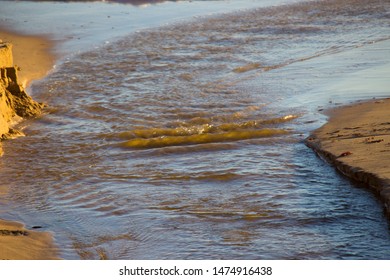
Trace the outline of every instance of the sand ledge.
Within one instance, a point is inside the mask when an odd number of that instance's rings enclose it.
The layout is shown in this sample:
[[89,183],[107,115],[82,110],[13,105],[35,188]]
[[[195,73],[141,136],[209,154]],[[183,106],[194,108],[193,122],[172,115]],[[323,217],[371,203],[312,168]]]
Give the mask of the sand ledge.
[[390,109],[390,99],[385,99],[381,100],[375,100],[335,109],[330,114],[331,116],[328,123],[313,132],[305,141],[306,145],[313,149],[320,157],[335,166],[341,173],[350,178],[365,185],[379,195],[380,199],[383,201],[386,213],[390,218]]
[[[43,104],[34,101],[26,92],[25,88],[34,80],[42,78],[53,68],[55,58],[51,51],[53,44],[48,38],[43,37],[17,34],[4,30],[0,27],[0,126],[0,140],[16,138],[25,134],[13,129],[13,125],[21,120],[21,118],[32,118],[40,115]],[[0,157],[3,153],[0,142]]]

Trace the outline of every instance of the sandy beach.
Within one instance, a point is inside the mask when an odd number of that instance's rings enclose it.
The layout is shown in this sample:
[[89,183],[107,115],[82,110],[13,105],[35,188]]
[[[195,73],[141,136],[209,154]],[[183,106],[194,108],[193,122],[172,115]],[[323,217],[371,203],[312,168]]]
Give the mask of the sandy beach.
[[0,29],[0,39],[4,42],[10,42],[13,46],[13,63],[21,68],[18,74],[20,83],[26,88],[30,82],[44,77],[52,68],[56,59],[52,52],[53,44],[48,38],[13,33],[7,30]]
[[374,100],[335,109],[328,112],[330,119],[325,125],[313,132],[311,136],[307,139],[307,144],[315,150],[320,156],[324,158],[336,167],[340,172],[354,180],[362,183],[376,192],[384,202],[387,213],[390,214],[390,109],[390,99]]
[[[11,260],[21,259],[25,260],[32,259],[57,259],[57,254],[51,233],[34,231],[25,229],[23,225],[19,223],[0,219],[0,259],[13,259]],[[0,39],[4,42],[10,42],[13,46],[13,61],[14,65],[18,65],[21,69],[19,73],[19,82],[25,87],[33,80],[43,78],[54,65],[54,56],[50,51],[52,45],[50,41],[44,38],[14,34],[0,29]]]

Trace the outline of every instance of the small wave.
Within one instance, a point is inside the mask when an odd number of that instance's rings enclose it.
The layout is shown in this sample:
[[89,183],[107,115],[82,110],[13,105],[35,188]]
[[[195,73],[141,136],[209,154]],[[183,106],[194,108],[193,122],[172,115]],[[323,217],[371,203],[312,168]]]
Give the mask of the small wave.
[[158,172],[153,176],[151,176],[151,180],[159,181],[164,180],[164,181],[168,180],[171,181],[175,180],[180,181],[188,181],[192,180],[212,182],[212,181],[217,182],[225,182],[234,180],[239,179],[245,177],[243,175],[228,171],[204,171],[206,172],[192,173],[187,173],[183,174],[179,173],[168,173],[164,172],[158,173]]
[[285,129],[281,129],[265,127],[274,124],[279,124],[293,120],[298,117],[294,115],[287,115],[287,116],[256,121],[252,120],[239,123],[224,123],[216,125],[208,123],[197,125],[188,125],[184,124],[178,127],[170,128],[157,128],[137,129],[120,133],[116,135],[118,138],[128,140],[120,144],[121,147],[146,149],[151,148],[158,148],[172,146],[176,146],[191,145],[213,143],[228,142],[267,137],[270,137],[278,135],[287,134],[289,131]]
[[214,125],[207,123],[200,125],[196,125],[188,126],[184,124],[179,127],[171,128],[157,128],[141,129],[137,129],[130,131],[119,133],[117,137],[124,139],[132,139],[143,138],[147,139],[156,137],[171,136],[189,136],[203,134],[211,134],[228,132],[232,132],[242,130],[248,130],[253,129],[260,128],[265,125],[278,124],[290,121],[298,117],[295,115],[289,115],[282,117],[256,121],[254,120],[249,121],[240,123],[226,123],[218,125]]
[[261,68],[261,64],[257,63],[251,63],[249,64],[235,68],[234,70],[233,68],[233,72],[238,73],[242,73],[257,69]]
[[128,148],[139,148],[143,149],[154,148],[158,148],[171,146],[188,145],[201,144],[219,142],[223,142],[236,141],[256,138],[267,137],[278,135],[287,134],[288,132],[287,130],[279,129],[262,129],[258,130],[234,131],[223,133],[215,133],[197,134],[185,136],[163,136],[151,138],[138,138],[132,139],[122,143],[120,146]]

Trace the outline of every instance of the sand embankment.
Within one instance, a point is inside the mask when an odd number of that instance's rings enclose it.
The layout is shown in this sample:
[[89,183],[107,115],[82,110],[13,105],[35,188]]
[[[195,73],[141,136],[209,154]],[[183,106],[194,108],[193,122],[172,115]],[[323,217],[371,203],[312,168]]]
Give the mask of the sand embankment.
[[[5,31],[0,29],[0,68],[1,72],[0,79],[0,140],[11,138],[20,134],[19,132],[12,130],[12,123],[21,118],[26,118],[38,116],[41,112],[42,105],[36,102],[26,93],[25,89],[32,80],[39,79],[45,76],[53,67],[55,61],[55,57],[51,51],[53,47],[52,42],[46,38],[26,35],[20,35]],[[0,156],[2,154],[0,146]]]
[[[41,113],[42,105],[34,100],[25,92],[24,87],[32,80],[44,77],[48,71],[52,68],[54,62],[54,58],[50,53],[46,51],[51,45],[49,41],[42,38],[27,36],[22,36],[6,32],[0,31],[0,38],[4,43],[0,42],[0,139],[7,139],[19,134],[15,129],[12,129],[12,122],[17,118],[23,118],[36,117]],[[19,223],[2,220],[0,220],[0,259],[57,259],[57,251],[53,244],[53,239],[51,233],[27,230]],[[19,73],[19,66],[23,68]],[[0,147],[0,157],[2,152]]]
[[383,201],[388,214],[390,214],[390,99],[385,99],[381,100],[374,100],[367,102],[351,105],[329,111],[330,119],[325,125],[313,132],[311,136],[305,140],[307,145],[312,148],[322,157],[331,163],[340,171],[347,176],[366,185],[377,193]]
[[9,139],[21,134],[21,133],[12,128],[12,123],[21,118],[29,118],[38,116],[41,112],[43,105],[35,101],[25,92],[24,87],[20,84],[18,76],[18,67],[13,65],[12,48],[13,48],[12,44],[7,42],[8,43],[0,43],[0,140]]
[[25,89],[32,80],[40,79],[47,75],[48,71],[52,69],[55,62],[55,56],[52,52],[54,45],[51,41],[44,37],[16,34],[0,29],[0,39],[4,42],[10,42],[13,46],[13,64],[18,66],[21,70],[18,72],[19,80],[19,84],[20,82]]

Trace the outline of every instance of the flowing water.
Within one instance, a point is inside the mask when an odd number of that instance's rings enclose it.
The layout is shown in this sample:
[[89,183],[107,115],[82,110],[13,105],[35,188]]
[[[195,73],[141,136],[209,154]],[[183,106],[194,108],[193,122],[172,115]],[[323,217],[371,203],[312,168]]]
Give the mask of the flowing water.
[[[372,193],[342,177],[304,145],[303,140],[311,130],[321,125],[324,120],[317,110],[329,102],[355,100],[356,96],[327,94],[327,86],[338,77],[358,70],[389,65],[389,59],[370,61],[378,49],[390,49],[390,2],[353,0],[341,1],[330,0],[259,8],[204,17],[134,32],[110,43],[82,52],[62,61],[48,77],[34,84],[31,90],[35,99],[48,103],[45,115],[36,120],[22,123],[28,136],[4,143],[5,154],[0,161],[1,192],[0,215],[53,232],[63,258],[166,259],[390,259],[390,229],[380,203]],[[379,91],[379,96],[388,96],[389,91]]]

